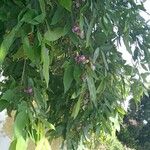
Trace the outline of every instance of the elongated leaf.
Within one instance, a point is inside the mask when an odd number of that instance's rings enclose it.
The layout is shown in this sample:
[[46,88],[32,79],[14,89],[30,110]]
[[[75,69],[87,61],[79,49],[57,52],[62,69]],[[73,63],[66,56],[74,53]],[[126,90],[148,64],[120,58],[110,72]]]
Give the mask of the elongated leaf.
[[50,130],[55,130],[55,129],[54,125],[47,121],[43,119],[41,120],[49,130],[52,129]]
[[39,108],[44,107],[45,106],[45,102],[44,102],[41,94],[39,90],[40,89],[34,88],[34,97],[37,104]]
[[106,70],[109,70],[108,64],[104,53],[102,52],[104,51],[101,51],[103,60]]
[[41,56],[41,57],[43,64],[43,75],[45,79],[47,87],[48,87],[49,81],[49,60],[50,62],[49,57],[49,50],[46,48],[44,42],[42,45]]
[[13,43],[15,39],[15,35],[19,29],[21,27],[22,23],[19,23],[18,25],[13,28],[9,34],[5,36],[3,41],[0,46],[0,66],[2,64],[7,54],[10,47]]
[[23,47],[25,55],[32,61],[34,61],[34,51],[29,42],[29,40],[27,36],[26,36],[22,39],[23,45]]
[[129,53],[132,54],[131,45],[130,47],[129,41],[127,37],[123,37],[123,40],[126,48]]
[[73,71],[74,79],[77,81],[75,82],[80,82],[81,79],[80,79],[82,71],[79,65],[75,65],[74,68],[74,73]]
[[97,93],[100,94],[102,94],[104,91],[106,87],[106,83],[105,79],[102,79],[102,80],[99,85],[97,89]]
[[77,102],[74,106],[73,111],[71,116],[75,119],[77,116],[80,110],[81,102],[81,98],[79,98]]
[[88,73],[86,76],[88,87],[90,94],[90,98],[91,100],[95,106],[96,107],[97,106],[96,97],[96,90],[94,80]]
[[9,101],[11,101],[14,96],[14,91],[9,89],[6,91],[5,90],[5,94],[4,92],[1,98],[2,99]]
[[9,150],[16,150],[16,147],[17,139],[16,139],[12,141],[10,145]]
[[7,108],[9,104],[9,102],[5,100],[0,100],[0,112]]
[[17,137],[16,149],[14,150],[26,150],[27,148],[27,142],[23,137],[19,137],[18,139]]
[[64,12],[63,14],[64,9],[63,8],[58,6],[58,7],[52,19],[51,24],[52,25],[54,25],[60,21],[64,15]]
[[77,102],[74,106],[73,111],[71,115],[72,118],[73,116],[74,120],[77,116],[80,110],[82,99],[83,101],[83,97],[86,89],[85,86],[86,88],[85,84],[86,83],[82,84],[82,88],[81,89],[79,98]]
[[25,135],[25,126],[27,125],[28,121],[28,115],[26,111],[24,110],[22,111],[20,111],[17,115],[15,121],[14,129],[15,133],[15,136],[18,138],[26,136]]
[[94,21],[95,20],[94,16],[91,20],[90,24],[88,28],[88,30],[86,36],[86,46],[87,48],[90,44],[90,38],[92,33]]
[[40,7],[43,14],[46,15],[45,6],[45,1],[43,0],[39,0]]
[[63,76],[64,89],[64,93],[66,93],[69,89],[73,80],[73,66],[69,64],[65,67],[64,78]]
[[71,11],[72,1],[73,0],[59,0],[60,5],[61,5],[66,9],[69,11]]
[[99,53],[100,49],[98,48],[97,48],[94,53],[93,59],[93,63],[95,63],[99,55]]
[[47,41],[55,41],[59,39],[60,38],[65,35],[64,33],[64,29],[62,28],[56,28],[52,30],[48,30],[45,34],[44,36]]

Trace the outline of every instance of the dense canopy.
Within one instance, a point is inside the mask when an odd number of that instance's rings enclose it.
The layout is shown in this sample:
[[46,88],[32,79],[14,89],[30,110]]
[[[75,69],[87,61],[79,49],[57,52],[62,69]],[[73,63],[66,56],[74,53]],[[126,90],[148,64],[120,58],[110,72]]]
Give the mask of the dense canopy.
[[[106,134],[113,134],[115,130],[119,130],[119,125],[125,113],[125,111],[122,105],[128,95],[132,95],[135,102],[139,102],[142,95],[147,93],[146,79],[149,74],[150,50],[150,28],[140,15],[140,11],[144,11],[143,2],[136,2],[136,0],[54,0],[0,0],[0,54],[1,74],[6,78],[1,82],[0,111],[6,108],[9,115],[15,109],[14,140],[11,145],[11,149],[22,150],[26,149],[27,140],[30,139],[39,145],[44,139],[45,145],[48,145],[47,141],[59,137],[65,140],[64,145],[70,150],[84,145],[91,146],[91,142],[95,142],[99,140],[104,141]],[[118,49],[121,45],[125,45],[126,49],[132,56],[133,60],[133,64],[127,64]],[[140,72],[139,68],[143,68],[144,72]]]

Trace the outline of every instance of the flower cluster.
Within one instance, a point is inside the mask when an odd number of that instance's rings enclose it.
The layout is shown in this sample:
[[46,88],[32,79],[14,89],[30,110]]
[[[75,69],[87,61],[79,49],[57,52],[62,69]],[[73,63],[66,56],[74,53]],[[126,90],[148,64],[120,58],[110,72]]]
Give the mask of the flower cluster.
[[24,89],[24,93],[31,95],[33,93],[33,89],[30,87],[28,87]]
[[84,31],[81,30],[79,26],[80,25],[74,25],[72,29],[72,32],[76,34],[82,39],[84,38]]
[[85,64],[89,62],[89,59],[87,58],[83,55],[78,55],[75,57],[75,61],[78,63],[80,63]]

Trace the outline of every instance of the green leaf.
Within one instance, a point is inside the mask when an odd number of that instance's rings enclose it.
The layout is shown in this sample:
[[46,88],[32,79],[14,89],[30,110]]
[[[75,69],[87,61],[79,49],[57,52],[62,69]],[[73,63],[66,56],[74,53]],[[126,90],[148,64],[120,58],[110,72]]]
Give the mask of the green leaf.
[[58,0],[60,4],[61,5],[66,9],[69,11],[71,11],[72,4],[72,0]]
[[46,16],[45,5],[45,1],[43,0],[39,0],[40,7],[42,12],[44,15],[45,16]]
[[101,51],[103,60],[106,70],[109,70],[108,64],[104,53],[105,52]]
[[27,36],[24,36],[22,40],[23,44],[23,47],[25,55],[32,61],[34,62],[35,58],[34,60],[34,51],[29,42],[29,40]]
[[40,89],[34,88],[34,97],[37,104],[39,108],[46,106],[45,105],[45,103],[41,94],[39,90]]
[[9,150],[16,150],[17,139],[16,139],[12,141],[10,145]]
[[128,37],[125,37],[124,35],[123,39],[125,46],[127,50],[131,55],[132,53],[131,46],[130,45]]
[[50,64],[49,55],[49,50],[45,47],[45,43],[43,43],[42,46],[41,53],[41,57],[43,65],[43,75],[45,79],[47,87],[48,87],[49,83],[49,62]]
[[2,99],[9,101],[11,101],[14,96],[14,91],[9,89],[6,91],[5,90],[5,94],[4,92],[1,98]]
[[18,139],[17,137],[16,149],[14,150],[27,150],[27,142],[23,137],[19,137]]
[[38,22],[33,19],[36,17],[36,11],[33,9],[28,9],[24,15],[23,16],[21,20],[21,22],[29,23],[30,24],[35,25],[40,24]]
[[74,68],[73,74],[74,78],[76,81],[76,82],[80,82],[81,80],[81,75],[82,71],[79,65],[75,65]]
[[54,12],[54,16],[52,18],[51,25],[54,25],[60,21],[64,15],[63,11],[65,10],[63,8],[58,6],[58,7],[55,13]]
[[28,114],[27,114],[26,110],[23,110],[19,112],[16,117],[14,127],[15,134],[16,138],[24,137],[25,135],[25,128],[29,120],[28,118]]
[[44,38],[48,41],[55,41],[59,39],[60,38],[65,35],[64,30],[64,28],[61,28],[59,27],[52,30],[49,30],[45,33]]
[[80,110],[82,100],[85,93],[86,88],[84,87],[86,87],[85,84],[86,83],[82,84],[82,88],[81,89],[79,98],[76,104],[74,105],[72,114],[71,115],[72,118],[73,116],[74,120],[77,116]]
[[81,104],[81,98],[79,98],[77,102],[74,106],[73,111],[71,116],[75,119],[77,116],[79,112]]
[[89,47],[91,42],[90,43],[90,39],[92,32],[94,24],[95,18],[94,16],[93,16],[89,25],[88,28],[86,36],[86,47]]
[[106,83],[105,78],[103,78],[98,87],[96,92],[98,93],[96,94],[102,94],[104,91],[106,87]]
[[96,97],[96,87],[95,86],[94,79],[87,73],[86,77],[89,91],[90,92],[90,96],[91,100],[95,106],[96,107],[97,106]]
[[64,89],[64,93],[66,93],[69,89],[73,80],[73,66],[69,64],[68,63],[66,67],[65,65],[65,70],[63,79]]
[[18,59],[24,58],[25,56],[24,52],[22,47],[20,47],[17,52],[13,55],[13,60]]
[[0,112],[7,108],[9,106],[9,102],[5,100],[0,100]]
[[100,49],[98,48],[97,47],[94,53],[93,59],[93,63],[95,63],[99,55],[99,53]]
[[52,129],[50,130],[55,130],[55,129],[54,125],[47,121],[48,120],[43,119],[41,120],[49,130]]
[[10,47],[13,43],[15,39],[15,36],[20,27],[21,27],[22,23],[19,23],[18,25],[13,28],[10,32],[10,33],[5,36],[3,41],[0,46],[0,66],[2,64],[7,54]]

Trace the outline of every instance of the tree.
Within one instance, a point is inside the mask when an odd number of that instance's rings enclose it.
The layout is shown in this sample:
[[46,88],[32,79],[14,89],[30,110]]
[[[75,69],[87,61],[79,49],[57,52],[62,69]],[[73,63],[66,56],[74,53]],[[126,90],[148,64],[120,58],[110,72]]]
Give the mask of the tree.
[[[0,54],[1,72],[5,79],[1,84],[1,91],[0,110],[6,109],[10,115],[14,109],[16,113],[14,127],[14,140],[11,145],[11,149],[25,149],[28,139],[32,139],[39,147],[44,141],[46,146],[48,141],[58,137],[62,137],[68,149],[75,149],[82,145],[90,145],[90,141],[102,140],[106,135],[114,133],[114,130],[119,130],[119,125],[125,113],[122,103],[130,93],[132,94],[136,102],[139,102],[141,97],[147,90],[144,83],[149,72],[150,51],[149,53],[150,42],[149,27],[139,13],[140,11],[144,11],[143,2],[137,3],[133,0],[125,1],[113,0],[75,0],[15,0],[1,0],[0,3]],[[121,43],[126,45],[126,49],[133,57],[134,62],[132,66],[128,65],[117,48]],[[142,67],[146,72],[141,74],[138,67]]]
[[121,129],[120,133],[117,135],[120,141],[125,144],[132,148],[136,148],[138,150],[148,150],[150,145],[150,117],[149,119],[150,113],[149,109],[150,107],[150,98],[146,96],[144,96],[141,101],[141,102],[138,106],[138,108],[131,100],[130,108],[126,116],[125,117],[124,121],[123,126]]

